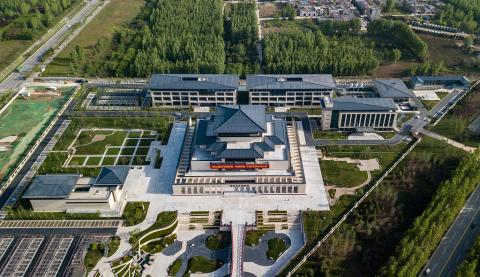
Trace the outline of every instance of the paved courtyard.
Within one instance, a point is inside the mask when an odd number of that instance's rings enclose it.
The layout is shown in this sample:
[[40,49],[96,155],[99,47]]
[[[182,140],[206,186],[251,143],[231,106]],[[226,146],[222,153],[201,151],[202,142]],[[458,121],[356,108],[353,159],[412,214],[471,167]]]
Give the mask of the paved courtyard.
[[176,210],[180,213],[199,210],[207,210],[211,211],[224,210],[224,223],[230,222],[240,224],[255,224],[255,210],[281,210],[294,211],[310,209],[317,210],[329,210],[329,205],[321,174],[315,147],[307,146],[300,146],[300,149],[306,182],[306,195],[262,195],[246,194],[220,195],[182,196],[171,196],[172,186],[181,149],[181,145],[186,129],[186,123],[174,123],[168,143],[161,148],[163,160],[161,169],[156,169],[149,166],[131,169],[126,181],[127,201],[150,201],[150,207],[146,218],[154,221],[157,214],[162,211],[171,211]]

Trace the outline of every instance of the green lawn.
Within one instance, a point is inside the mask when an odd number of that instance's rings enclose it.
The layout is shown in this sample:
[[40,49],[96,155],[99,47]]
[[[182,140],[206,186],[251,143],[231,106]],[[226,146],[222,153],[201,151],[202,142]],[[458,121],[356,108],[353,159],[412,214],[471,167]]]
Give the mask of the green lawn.
[[118,160],[117,165],[130,165],[130,162],[132,158],[131,156],[121,156]]
[[131,226],[136,225],[142,222],[145,218],[148,210],[149,204],[149,202],[128,202],[124,210],[122,217],[125,220],[126,226]]
[[[126,131],[115,131],[113,134],[105,135],[104,138],[94,142],[91,141],[89,144],[76,144],[81,146],[76,146],[76,154],[83,155],[100,155],[104,153],[108,146],[121,146],[123,142],[126,137],[127,133]],[[102,132],[100,132],[100,136],[103,136]]]
[[122,149],[120,155],[133,155],[135,150],[135,147],[126,147]]
[[84,162],[86,159],[86,157],[72,157],[72,158],[69,163],[69,166],[82,166]]
[[101,157],[94,157],[90,156],[87,161],[86,164],[87,165],[96,166],[100,165]]
[[330,139],[335,140],[348,139],[348,137],[349,133],[344,132],[332,131],[326,131],[314,130],[313,135],[314,139]]
[[146,156],[148,154],[149,148],[150,147],[141,147],[137,148],[136,156],[137,155],[142,156]]
[[245,241],[245,245],[250,246],[256,246],[259,242],[260,238],[267,232],[263,230],[249,230],[246,232]]
[[214,271],[221,267],[224,263],[220,260],[209,260],[208,258],[201,256],[195,256],[191,258],[190,258],[188,262],[187,268],[187,272],[198,273],[209,273]]
[[139,146],[150,146],[150,145],[154,139],[142,139],[140,142]]
[[115,163],[116,158],[114,157],[105,157],[102,162],[102,165],[114,165]]
[[[130,239],[130,243],[133,244],[137,243],[138,239],[139,239],[144,235],[150,232],[151,231],[164,228],[170,225],[175,221],[177,217],[177,213],[172,211],[173,212],[162,212],[159,214],[157,216],[156,222],[148,228],[140,232],[131,235]],[[172,230],[166,230],[166,232],[158,232],[148,236],[146,239],[149,240],[150,236],[157,237],[161,237],[170,234]]]
[[169,266],[167,271],[169,276],[176,276],[180,269],[182,265],[182,261],[181,259],[177,259]]
[[421,100],[421,102],[425,108],[425,109],[430,110],[437,105],[440,101],[438,100]]
[[386,145],[380,145],[368,146],[364,145],[342,146],[325,146],[320,148],[325,155],[329,157],[349,157],[355,159],[368,159],[377,158],[382,168],[386,168],[405,147],[408,144],[400,143],[392,146]]
[[279,238],[273,238],[268,241],[268,244],[267,257],[272,260],[276,260],[287,250],[287,246],[284,240],[283,240]]
[[125,146],[136,146],[138,142],[138,139],[127,139],[125,143]]
[[324,180],[327,185],[335,185],[341,187],[354,187],[359,185],[366,181],[368,177],[366,171],[360,171],[355,164],[338,161],[324,160],[320,160],[320,166]]
[[116,236],[114,236],[109,240],[108,249],[107,257],[109,257],[113,255],[118,249],[120,244],[120,237]]
[[212,250],[223,249],[230,245],[231,243],[231,233],[229,232],[218,232],[217,234],[211,235],[207,237],[205,241],[206,247]]
[[151,254],[159,253],[160,252],[174,242],[176,238],[175,234],[167,236],[161,238],[161,239],[151,242],[146,245],[142,246],[142,250]]
[[116,155],[120,152],[120,148],[108,148],[106,154],[107,155]]

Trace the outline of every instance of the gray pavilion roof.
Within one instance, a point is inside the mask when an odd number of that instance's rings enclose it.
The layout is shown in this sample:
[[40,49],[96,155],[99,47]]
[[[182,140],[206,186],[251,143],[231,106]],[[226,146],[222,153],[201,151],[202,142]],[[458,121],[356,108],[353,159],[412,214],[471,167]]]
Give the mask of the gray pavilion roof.
[[333,110],[344,111],[385,111],[396,110],[397,108],[392,98],[356,98],[344,96],[344,97],[333,98]]
[[[221,159],[254,159],[263,157],[265,152],[271,151],[275,151],[275,145],[287,144],[287,137],[286,124],[284,120],[275,118],[270,115],[265,115],[265,107],[260,105],[236,105],[234,106],[218,106],[217,110],[213,116],[207,119],[202,119],[198,120],[197,128],[195,134],[195,145],[201,145],[206,146],[205,150],[214,158]],[[272,124],[272,134],[265,135],[263,141],[252,142],[250,148],[233,149],[227,148],[227,143],[222,141],[217,141],[217,136],[225,131],[231,134],[267,133],[267,122]],[[237,113],[244,113],[246,117],[242,116],[233,116]],[[225,124],[230,125],[225,128]],[[220,133],[215,131],[220,129]]]
[[53,174],[49,175],[38,175],[34,178],[29,186],[21,198],[28,199],[43,199],[47,198],[54,199],[63,199],[68,198],[70,194],[73,190],[77,182],[81,175],[65,174]]
[[242,134],[261,133],[266,131],[266,107],[261,105],[233,105],[229,106],[218,106],[213,117],[213,121],[208,124],[206,131],[208,136],[212,136],[220,134]]
[[239,76],[235,75],[219,74],[153,74],[146,89],[169,90],[237,90],[239,83]]
[[112,186],[123,185],[128,174],[129,168],[129,166],[106,166],[101,168],[101,170],[95,182],[94,186]]
[[289,74],[285,75],[248,75],[247,77],[246,84],[247,90],[289,90],[298,89],[303,90],[326,89],[334,89],[336,86],[334,81],[332,75],[326,74]]
[[411,98],[415,97],[413,93],[409,90],[403,81],[399,79],[379,79],[374,81],[374,85],[379,93],[380,97],[389,98]]

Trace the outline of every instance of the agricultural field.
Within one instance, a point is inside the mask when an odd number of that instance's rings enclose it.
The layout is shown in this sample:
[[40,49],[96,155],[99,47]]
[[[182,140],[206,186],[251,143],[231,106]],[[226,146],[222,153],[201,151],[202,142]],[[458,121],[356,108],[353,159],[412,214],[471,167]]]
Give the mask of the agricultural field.
[[[68,76],[77,75],[85,72],[93,76],[97,75],[94,67],[104,59],[110,48],[114,34],[119,32],[126,28],[139,13],[141,9],[145,4],[145,0],[111,0],[94,19],[85,26],[85,27],[51,63],[47,66],[46,71],[42,74],[45,76]],[[79,51],[82,52],[84,57],[79,57],[89,62],[84,64],[79,62],[72,66],[73,58]]]
[[[420,215],[426,208],[430,200],[441,183],[452,175],[455,169],[464,157],[466,153],[444,143],[425,137],[416,147],[380,185],[374,193],[367,198],[346,221],[302,267],[294,276],[322,276],[326,275],[343,276],[376,276],[380,268],[386,263],[386,259],[392,254],[402,235],[412,223],[416,216]],[[310,211],[304,212],[304,221],[307,238],[309,242],[314,242],[323,236],[330,226],[335,223],[352,204],[358,196],[344,196],[332,206],[330,212],[318,212]]]
[[34,143],[36,139],[48,125],[50,121],[55,114],[66,101],[73,92],[74,88],[66,88],[60,90],[58,95],[34,95],[27,99],[20,98],[14,101],[10,107],[0,117],[0,139],[3,143],[0,143],[0,180],[9,175],[9,172],[22,157],[27,149]]
[[115,165],[145,165],[151,163],[146,160],[150,145],[153,141],[164,140],[168,129],[168,118],[74,118],[69,126],[43,164],[39,171],[42,173],[81,173],[87,176],[96,176],[102,166]]

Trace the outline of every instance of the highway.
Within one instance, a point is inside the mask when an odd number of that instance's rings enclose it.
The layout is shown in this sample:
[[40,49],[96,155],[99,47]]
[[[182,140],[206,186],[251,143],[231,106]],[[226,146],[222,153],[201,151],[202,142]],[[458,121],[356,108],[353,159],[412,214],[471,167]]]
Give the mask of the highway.
[[428,276],[445,277],[455,276],[455,272],[457,267],[463,260],[473,244],[474,241],[480,233],[480,186],[477,187],[453,223],[435,251],[419,276],[426,276],[427,269],[430,269]]
[[31,72],[36,65],[40,64],[40,60],[43,54],[51,48],[59,44],[64,36],[74,24],[82,22],[98,5],[98,0],[90,0],[84,8],[79,11],[76,15],[69,19],[65,25],[63,26],[43,44],[40,48],[24,61],[20,68],[21,68],[20,72],[14,72],[9,75],[5,79],[0,85],[0,91],[11,90],[19,90],[23,85],[26,81],[25,77]]

